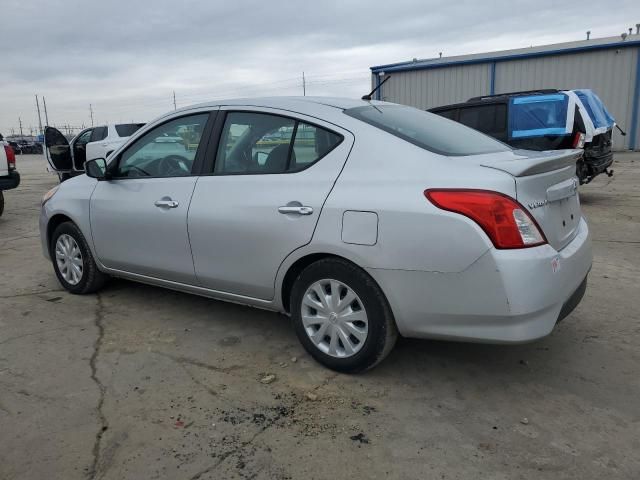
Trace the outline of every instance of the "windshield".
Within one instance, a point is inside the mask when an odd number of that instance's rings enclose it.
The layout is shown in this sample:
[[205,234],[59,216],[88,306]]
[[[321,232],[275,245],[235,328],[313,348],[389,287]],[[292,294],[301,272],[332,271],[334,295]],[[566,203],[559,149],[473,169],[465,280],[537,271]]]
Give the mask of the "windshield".
[[486,135],[461,124],[434,114],[406,106],[405,105],[372,105],[348,109],[343,112],[352,117],[367,123],[420,147],[438,154],[449,156],[460,156],[490,153],[511,150],[508,146]]

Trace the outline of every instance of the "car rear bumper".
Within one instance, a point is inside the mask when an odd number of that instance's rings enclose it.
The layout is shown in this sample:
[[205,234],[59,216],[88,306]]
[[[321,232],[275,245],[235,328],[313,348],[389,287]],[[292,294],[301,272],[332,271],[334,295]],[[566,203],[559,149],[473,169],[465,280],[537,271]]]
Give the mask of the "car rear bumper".
[[599,174],[604,172],[613,162],[613,153],[610,151],[606,153],[598,155],[590,154],[586,151],[585,152],[584,161],[593,175]]
[[13,170],[14,171],[10,171],[8,176],[4,176],[0,177],[0,190],[8,190],[13,189],[19,186],[20,182],[20,176],[17,171]]
[[520,343],[534,340],[548,335],[557,323],[576,307],[584,294],[586,280],[592,261],[589,230],[585,221],[581,220],[577,234],[571,242],[559,252],[548,245],[526,249],[510,250],[491,249],[465,270],[457,273],[449,273],[397,270],[367,269],[385,292],[393,311],[400,333],[406,337],[435,338],[493,343]]

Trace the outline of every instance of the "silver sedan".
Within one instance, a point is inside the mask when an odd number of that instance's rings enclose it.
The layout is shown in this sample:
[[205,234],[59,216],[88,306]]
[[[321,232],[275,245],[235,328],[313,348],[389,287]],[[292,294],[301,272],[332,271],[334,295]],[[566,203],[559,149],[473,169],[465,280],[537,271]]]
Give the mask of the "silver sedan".
[[[71,293],[84,294],[97,291],[113,276],[290,314],[298,337],[311,356],[330,368],[346,372],[362,371],[377,364],[389,353],[398,335],[482,342],[518,343],[545,337],[581,300],[592,260],[588,226],[580,210],[575,169],[579,151],[528,152],[514,150],[474,130],[426,112],[384,102],[306,97],[239,100],[204,104],[172,112],[143,127],[108,158],[86,162],[86,174],[67,181],[44,195],[40,220],[42,246],[61,284]],[[62,167],[73,163],[73,150],[60,139],[49,161]]]

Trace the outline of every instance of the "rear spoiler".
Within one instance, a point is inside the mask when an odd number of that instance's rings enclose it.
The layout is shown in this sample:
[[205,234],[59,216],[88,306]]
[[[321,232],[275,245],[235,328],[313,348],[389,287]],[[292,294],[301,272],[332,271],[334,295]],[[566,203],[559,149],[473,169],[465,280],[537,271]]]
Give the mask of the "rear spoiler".
[[583,150],[572,149],[570,150],[563,150],[539,152],[524,150],[513,150],[517,157],[507,160],[489,161],[481,163],[482,166],[503,171],[517,177],[529,176],[556,170],[571,166],[575,166],[576,162],[583,156]]

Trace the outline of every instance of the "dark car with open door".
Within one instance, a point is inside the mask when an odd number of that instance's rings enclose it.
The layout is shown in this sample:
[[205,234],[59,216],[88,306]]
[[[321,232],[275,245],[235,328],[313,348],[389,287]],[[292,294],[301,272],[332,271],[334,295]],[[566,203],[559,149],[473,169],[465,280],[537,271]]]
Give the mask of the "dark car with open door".
[[612,135],[615,121],[599,98],[593,91],[585,89],[564,91],[548,89],[531,91],[507,93],[471,98],[467,102],[431,108],[430,112],[461,123],[487,134],[515,148],[540,151],[566,149],[583,149],[583,157],[577,162],[576,173],[581,183],[588,183],[600,173],[613,174],[609,168],[613,162]]

